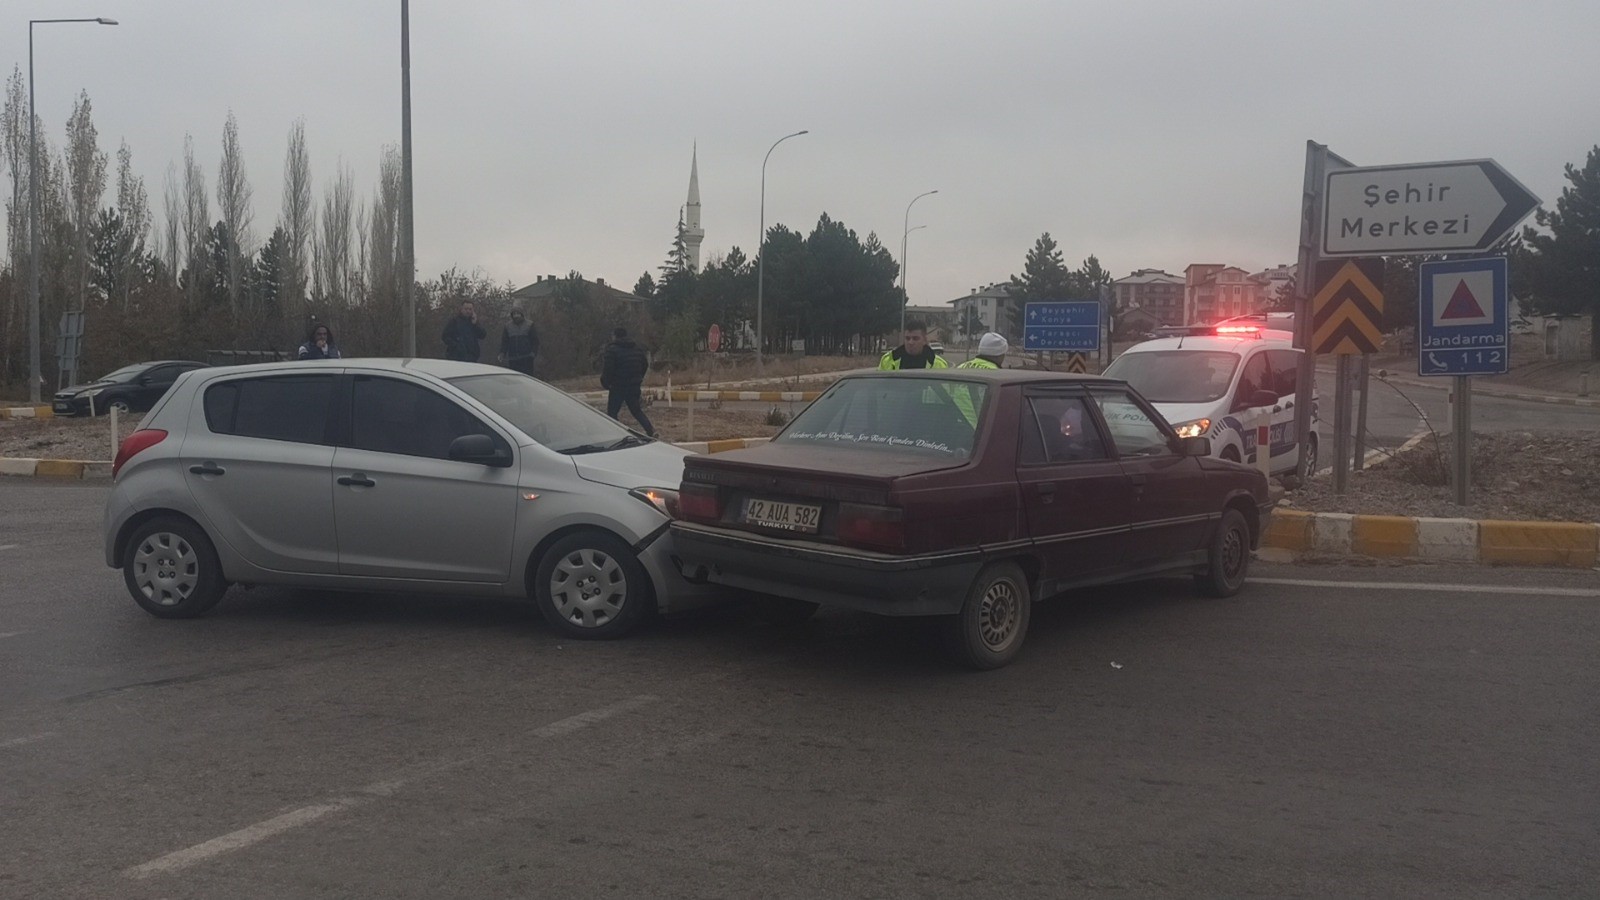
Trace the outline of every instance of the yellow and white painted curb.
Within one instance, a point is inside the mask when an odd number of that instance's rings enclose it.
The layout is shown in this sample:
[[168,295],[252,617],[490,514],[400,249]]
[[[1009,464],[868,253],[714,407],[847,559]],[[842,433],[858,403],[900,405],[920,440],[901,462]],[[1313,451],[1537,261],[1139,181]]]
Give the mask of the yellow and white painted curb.
[[112,462],[101,461],[14,458],[0,458],[0,476],[43,477],[77,479],[110,477]]
[[45,418],[54,418],[54,413],[52,407],[45,405],[37,406],[5,407],[0,407],[0,419]]
[[1285,551],[1292,556],[1349,556],[1396,560],[1591,568],[1600,565],[1600,523],[1482,520],[1318,513],[1295,510],[1275,510],[1260,545],[1265,549]]

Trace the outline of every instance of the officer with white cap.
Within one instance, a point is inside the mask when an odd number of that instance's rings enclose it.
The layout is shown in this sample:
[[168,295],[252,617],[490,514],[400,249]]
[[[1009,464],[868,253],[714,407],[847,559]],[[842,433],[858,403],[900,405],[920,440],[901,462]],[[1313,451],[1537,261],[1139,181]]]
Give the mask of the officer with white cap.
[[977,346],[976,357],[959,365],[958,368],[998,369],[1003,367],[1005,356],[1009,348],[1007,340],[1000,334],[993,332],[987,332],[981,336]]

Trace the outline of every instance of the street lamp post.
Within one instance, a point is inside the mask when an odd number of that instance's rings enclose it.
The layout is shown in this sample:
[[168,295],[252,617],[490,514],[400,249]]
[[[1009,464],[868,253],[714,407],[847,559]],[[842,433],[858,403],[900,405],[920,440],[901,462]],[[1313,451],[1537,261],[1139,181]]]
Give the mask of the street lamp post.
[[802,130],[778,139],[769,149],[763,160],[761,178],[760,218],[761,222],[758,246],[758,278],[756,356],[758,375],[764,374],[763,342],[764,336],[763,319],[765,225],[764,211],[765,173],[767,161],[778,145],[791,138],[807,134],[809,130]]
[[401,293],[406,316],[405,331],[405,355],[414,359],[417,353],[416,318],[414,286],[415,267],[411,119],[409,28],[409,1],[401,0],[402,125],[402,200],[400,213],[401,245]]
[[40,206],[37,173],[38,165],[35,104],[33,35],[35,24],[64,23],[92,23],[113,26],[119,24],[116,20],[105,18],[57,18],[29,20],[29,186],[30,208],[29,212],[30,252],[29,335],[29,391],[30,403],[38,404],[41,400],[42,367],[41,363],[40,256],[39,228]]
[[910,232],[915,229],[909,229],[909,213],[916,202],[924,197],[938,193],[937,189],[918,194],[908,205],[905,212],[902,245],[901,274],[901,282],[902,298],[900,314],[900,330],[903,335],[905,322],[905,309],[908,303],[906,275],[907,263],[907,239]]

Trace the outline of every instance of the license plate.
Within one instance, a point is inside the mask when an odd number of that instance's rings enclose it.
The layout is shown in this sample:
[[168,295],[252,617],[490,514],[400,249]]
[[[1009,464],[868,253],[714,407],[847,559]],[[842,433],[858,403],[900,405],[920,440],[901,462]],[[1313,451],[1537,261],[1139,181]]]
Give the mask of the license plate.
[[73,408],[70,403],[57,401],[53,405],[53,410],[59,412],[71,412]]
[[744,517],[746,523],[785,530],[808,533],[817,533],[820,516],[820,506],[750,498],[746,501]]

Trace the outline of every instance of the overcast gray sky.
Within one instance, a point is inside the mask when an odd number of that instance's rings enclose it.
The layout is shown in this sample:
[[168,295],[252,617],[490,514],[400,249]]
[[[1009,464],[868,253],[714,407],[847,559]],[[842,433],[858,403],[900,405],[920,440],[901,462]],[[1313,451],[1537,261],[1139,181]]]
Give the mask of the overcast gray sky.
[[[906,203],[934,188],[912,211],[909,272],[912,303],[931,306],[1018,271],[1035,237],[1049,230],[1073,266],[1092,251],[1118,278],[1141,266],[1180,272],[1189,262],[1226,262],[1253,270],[1294,261],[1305,141],[1313,138],[1360,165],[1493,157],[1550,205],[1564,183],[1560,170],[1600,141],[1600,4],[1590,0],[1407,2],[1252,0],[899,2],[718,0],[541,2],[417,0],[410,9],[418,276],[456,266],[520,284],[573,269],[627,287],[663,262],[686,190],[692,146],[698,141],[706,256],[758,242],[761,159],[776,138],[809,128],[774,152],[767,169],[766,220],[808,232],[823,211],[899,254]],[[317,202],[341,158],[354,167],[360,196],[371,198],[382,145],[400,142],[399,0],[33,0],[0,7],[0,59],[28,68],[28,18],[115,17],[121,26],[43,25],[36,28],[37,106],[58,147],[77,91],[88,90],[104,149],[127,140],[160,220],[163,175],[191,133],[213,190],[226,113],[236,112],[254,194],[255,232],[263,240],[277,220],[286,134],[294,118],[305,117]]]

